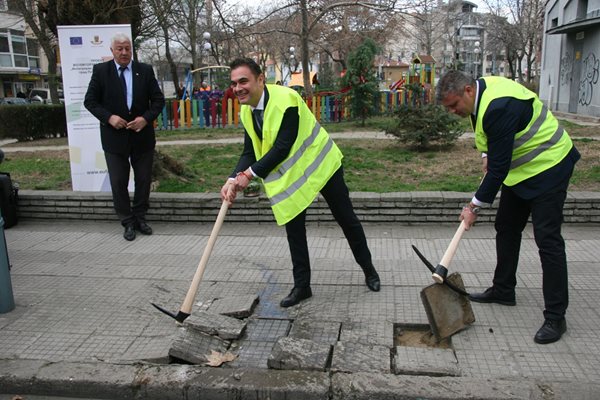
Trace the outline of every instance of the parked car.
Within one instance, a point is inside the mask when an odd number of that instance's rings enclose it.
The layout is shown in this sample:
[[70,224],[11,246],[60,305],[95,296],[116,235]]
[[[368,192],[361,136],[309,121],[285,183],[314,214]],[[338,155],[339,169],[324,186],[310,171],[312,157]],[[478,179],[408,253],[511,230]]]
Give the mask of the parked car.
[[[37,88],[30,91],[28,98],[31,103],[37,103],[46,104],[51,103],[50,98],[50,89],[43,89]],[[58,90],[59,100],[60,104],[64,104],[64,95],[62,90]]]
[[30,103],[26,100],[27,99],[17,97],[7,97],[3,98],[0,98],[0,105],[25,105]]

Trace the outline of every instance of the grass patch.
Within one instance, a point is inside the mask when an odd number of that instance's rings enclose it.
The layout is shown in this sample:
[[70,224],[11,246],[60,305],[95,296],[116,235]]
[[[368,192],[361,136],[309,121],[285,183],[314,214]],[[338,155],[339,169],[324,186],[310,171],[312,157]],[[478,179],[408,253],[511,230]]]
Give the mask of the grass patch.
[[[375,192],[379,193],[411,191],[447,191],[470,192],[476,190],[482,176],[480,154],[475,150],[473,139],[460,140],[453,146],[419,152],[411,150],[395,140],[373,140],[341,139],[336,142],[344,154],[344,167],[346,180],[351,191]],[[242,144],[204,144],[200,145],[178,145],[157,147],[160,152],[172,157],[185,167],[182,175],[169,175],[161,179],[155,190],[162,192],[218,192],[236,164],[242,149]],[[13,181],[18,182],[22,189],[45,190],[71,190],[68,150],[7,153],[0,170],[10,173]],[[600,141],[585,139],[573,139],[583,158],[577,163],[569,189],[573,191],[600,191]],[[207,139],[219,137],[240,137],[244,133],[240,128],[230,130],[212,129],[173,131],[161,131],[156,133],[162,140],[191,139]],[[367,130],[378,130],[374,126],[386,122],[385,118],[366,120],[373,126],[357,129],[358,123],[348,122],[328,125],[327,129],[332,132]],[[31,145],[42,146],[67,144],[66,138],[57,138],[18,143],[11,146]],[[573,136],[587,137],[590,128],[599,128],[572,124],[569,131]]]
[[68,151],[50,151],[31,153],[6,153],[4,161],[0,167],[2,171],[9,172],[13,181],[19,184],[20,189],[43,190],[70,190],[72,189]]

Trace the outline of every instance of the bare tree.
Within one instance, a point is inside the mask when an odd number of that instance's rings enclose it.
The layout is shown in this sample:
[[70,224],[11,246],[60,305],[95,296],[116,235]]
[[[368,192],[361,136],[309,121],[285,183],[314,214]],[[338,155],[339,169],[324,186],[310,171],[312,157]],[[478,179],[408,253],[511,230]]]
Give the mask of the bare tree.
[[[163,45],[164,45],[165,57],[169,66],[175,89],[179,88],[179,81],[176,63],[171,52],[171,34],[170,29],[174,24],[174,16],[172,12],[174,5],[178,0],[145,0],[148,9],[155,18],[156,30],[157,36],[160,35]],[[151,19],[147,19],[147,23],[150,23]]]
[[50,91],[50,96],[52,103],[59,103],[58,88],[57,63],[56,51],[57,43],[57,35],[51,31],[46,19],[47,13],[45,7],[38,7],[38,2],[33,0],[12,0],[12,6],[21,13],[25,21],[33,32],[47,57],[48,63],[48,83]]
[[[393,11],[397,0],[372,0],[368,1],[354,0],[288,0],[276,4],[268,9],[264,5],[258,13],[252,13],[246,8],[246,13],[243,17],[243,23],[238,24],[226,23],[219,9],[217,13],[227,28],[234,32],[231,37],[238,41],[240,51],[244,50],[255,55],[258,60],[266,60],[268,56],[282,56],[291,43],[297,43],[302,67],[304,87],[307,96],[312,96],[312,83],[310,79],[310,63],[311,46],[320,51],[324,51],[337,61],[345,62],[345,57],[340,57],[338,52],[330,50],[336,39],[340,39],[339,31],[346,29],[346,33],[351,32],[355,36],[351,46],[343,48],[343,54],[347,55],[348,51],[368,35],[363,35],[357,40],[361,30],[358,23],[360,18],[349,18],[344,22],[343,16],[333,14],[336,11],[350,8],[374,11],[381,18],[386,16],[382,13]],[[338,29],[338,34],[333,33],[326,23],[335,20],[339,22],[333,29]],[[372,18],[368,27],[367,32],[378,23],[376,18]],[[267,35],[277,35],[277,40],[278,45],[274,48],[268,44],[273,42],[273,36]],[[271,38],[268,42],[264,40],[265,36]],[[327,43],[327,37],[333,40]]]
[[544,4],[542,0],[498,0],[495,4],[488,0],[486,2],[491,13],[496,17],[490,20],[492,25],[488,26],[487,32],[497,36],[498,40],[504,42],[512,77],[523,77],[522,62],[524,58],[527,69],[526,74],[527,83],[533,80],[533,68],[540,50],[543,32]]
[[83,1],[73,0],[10,0],[12,8],[19,10],[26,22],[33,32],[45,53],[48,60],[48,81],[52,103],[58,103],[58,83],[56,49],[58,45],[57,38],[57,25],[74,25],[120,23],[131,23],[133,39],[137,36],[141,22],[141,13],[138,0],[87,0]]
[[[312,97],[312,82],[310,81],[309,58],[309,46],[311,33],[315,30],[321,20],[330,13],[337,9],[347,7],[362,7],[377,11],[382,13],[392,11],[396,2],[395,0],[363,1],[358,0],[352,1],[310,1],[310,9],[307,0],[300,0],[296,5],[299,9],[301,17],[301,28],[299,37],[301,48],[301,58],[303,73],[303,79],[305,91],[307,97]],[[295,6],[292,2],[290,5]]]

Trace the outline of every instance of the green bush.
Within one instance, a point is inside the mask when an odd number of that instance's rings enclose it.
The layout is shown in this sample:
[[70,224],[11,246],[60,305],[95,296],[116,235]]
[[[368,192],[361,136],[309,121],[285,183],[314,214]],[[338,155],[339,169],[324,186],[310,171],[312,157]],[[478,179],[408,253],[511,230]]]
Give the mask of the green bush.
[[64,105],[61,104],[55,105],[30,104],[32,105],[6,105],[0,106],[0,138],[11,138],[20,141],[25,141],[67,135],[66,118]]
[[385,127],[385,132],[395,136],[403,143],[421,150],[426,149],[434,144],[445,146],[453,144],[464,132],[463,128],[458,117],[447,112],[440,106],[434,105],[427,105],[420,107],[403,106],[394,111],[394,120]]

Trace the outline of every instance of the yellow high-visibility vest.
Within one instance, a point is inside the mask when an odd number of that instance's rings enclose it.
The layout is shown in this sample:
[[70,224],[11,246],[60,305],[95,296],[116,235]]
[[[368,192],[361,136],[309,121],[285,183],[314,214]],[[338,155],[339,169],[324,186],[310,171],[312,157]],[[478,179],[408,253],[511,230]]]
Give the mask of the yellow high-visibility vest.
[[274,145],[285,111],[291,107],[298,107],[299,119],[298,135],[287,157],[263,179],[266,194],[271,202],[271,207],[278,225],[283,225],[290,221],[309,206],[332,176],[340,167],[343,156],[341,152],[325,130],[320,125],[300,95],[295,91],[286,87],[277,85],[267,85],[269,97],[264,113],[262,131],[262,141],[254,131],[251,108],[247,105],[243,105],[240,110],[240,118],[252,141],[254,151],[257,161],[266,154]]
[[497,98],[506,97],[511,97],[521,100],[528,100],[533,99],[533,115],[527,126],[515,135],[510,168],[509,172],[503,183],[508,186],[513,186],[558,164],[569,152],[573,145],[570,137],[551,112],[539,99],[535,94],[523,86],[509,79],[501,77],[484,77],[486,88],[481,97],[477,115],[476,127],[474,126],[476,146],[480,152],[488,152],[487,136],[483,129],[483,118],[490,103]]

